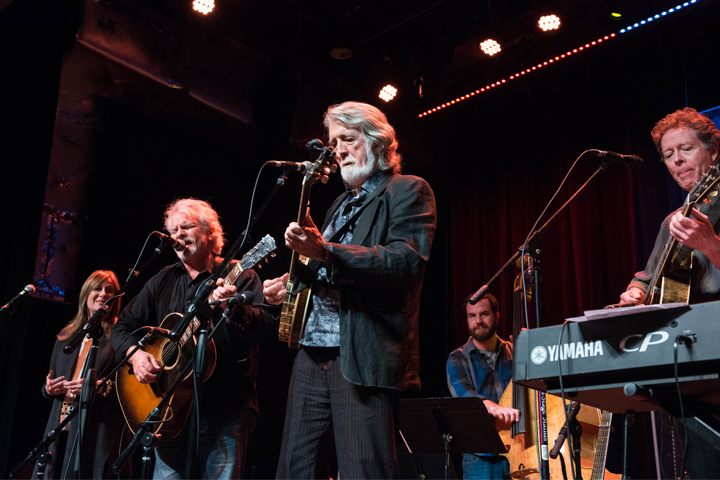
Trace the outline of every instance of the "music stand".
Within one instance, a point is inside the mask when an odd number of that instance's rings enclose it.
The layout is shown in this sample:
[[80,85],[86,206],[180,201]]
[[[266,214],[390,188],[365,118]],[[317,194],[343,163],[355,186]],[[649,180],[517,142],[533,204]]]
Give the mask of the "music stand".
[[456,398],[448,397],[416,399],[401,400],[399,411],[399,425],[401,433],[412,454],[433,453],[445,453],[445,479],[447,479],[450,453],[486,453],[493,454],[506,453],[507,451],[496,430],[495,419],[488,412],[482,400],[476,397]]

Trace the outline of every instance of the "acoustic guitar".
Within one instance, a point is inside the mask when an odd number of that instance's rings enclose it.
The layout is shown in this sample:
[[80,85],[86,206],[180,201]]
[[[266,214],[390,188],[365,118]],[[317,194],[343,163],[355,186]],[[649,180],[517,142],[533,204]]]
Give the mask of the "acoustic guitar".
[[[285,286],[286,292],[283,302],[279,324],[279,340],[288,343],[289,348],[296,350],[299,346],[299,342],[303,335],[311,290],[311,285],[295,293],[294,289],[299,263],[307,264],[309,259],[293,251],[289,271],[289,278]],[[326,169],[334,173],[337,166],[328,162],[336,156],[332,146],[324,147],[317,159],[306,171],[302,184],[300,204],[297,223],[302,226],[306,217],[312,185],[319,180],[323,183],[328,182],[328,177],[325,173]]]
[[[671,236],[665,246],[660,261],[656,267],[645,297],[645,304],[685,303],[689,302],[693,255],[693,250],[679,242]],[[692,213],[692,209],[701,203],[712,204],[711,211],[706,212],[713,226],[720,217],[720,203],[712,201],[718,196],[718,184],[720,180],[720,172],[717,163],[702,177],[689,193],[681,213],[686,217]]]
[[[197,341],[195,332],[201,323],[197,318],[193,318],[180,340],[174,341],[164,337],[154,339],[154,342],[145,346],[145,350],[153,355],[162,369],[156,381],[150,384],[141,384],[133,373],[131,364],[124,365],[116,374],[116,388],[119,401],[124,417],[131,431],[135,433],[140,425],[168,393],[172,385],[182,377],[181,383],[159,415],[159,422],[153,430],[154,434],[160,431],[165,439],[174,438],[182,429],[188,417],[193,398],[192,369],[185,369],[192,360],[194,346]],[[275,240],[267,234],[253,249],[246,253],[225,277],[225,283],[232,285],[244,271],[254,267],[269,256],[274,255],[276,248]],[[207,370],[204,381],[214,372],[217,357],[214,343],[212,339],[208,342],[207,361]],[[181,313],[171,313],[164,318],[160,326],[171,331],[183,317]]]

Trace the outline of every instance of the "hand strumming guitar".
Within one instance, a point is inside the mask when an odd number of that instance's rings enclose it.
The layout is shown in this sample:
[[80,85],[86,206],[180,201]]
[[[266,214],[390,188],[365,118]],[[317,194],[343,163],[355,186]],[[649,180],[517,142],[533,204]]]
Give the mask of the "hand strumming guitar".
[[634,287],[630,287],[627,291],[622,293],[620,297],[621,302],[625,302],[632,303],[636,305],[643,305],[644,303],[645,294],[640,288]]
[[128,361],[132,366],[133,372],[139,382],[143,384],[149,384],[157,380],[157,375],[162,369],[153,355],[143,350],[139,350],[128,359]]

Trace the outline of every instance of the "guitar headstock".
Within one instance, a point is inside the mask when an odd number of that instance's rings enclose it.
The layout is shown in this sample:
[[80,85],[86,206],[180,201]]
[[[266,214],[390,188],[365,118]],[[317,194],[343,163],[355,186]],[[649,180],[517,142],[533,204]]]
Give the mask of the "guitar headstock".
[[695,185],[688,195],[687,204],[695,204],[701,202],[710,203],[709,196],[717,196],[718,192],[717,188],[720,181],[720,166],[716,163],[711,167]]
[[243,270],[246,270],[254,267],[259,264],[269,256],[275,256],[274,252],[277,248],[276,243],[273,237],[267,234],[259,243],[244,255],[240,261],[240,264]]
[[[336,155],[333,144],[326,147],[319,148],[322,144],[320,142],[320,146],[316,146],[316,149],[320,151],[318,157],[306,171],[303,181],[303,186],[311,185],[319,180],[324,184],[329,180],[328,173],[334,173],[337,169],[337,165],[335,162]],[[319,140],[314,140],[314,142],[319,142]]]

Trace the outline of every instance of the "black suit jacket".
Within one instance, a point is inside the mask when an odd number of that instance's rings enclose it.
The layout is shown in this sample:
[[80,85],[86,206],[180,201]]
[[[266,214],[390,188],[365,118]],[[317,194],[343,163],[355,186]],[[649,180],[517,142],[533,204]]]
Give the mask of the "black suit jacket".
[[[343,376],[352,383],[365,386],[375,386],[402,390],[420,388],[418,327],[419,303],[424,273],[436,227],[436,209],[433,191],[423,179],[413,176],[389,174],[376,188],[356,214],[357,222],[350,246],[336,243],[345,230],[341,228],[331,240],[332,255],[325,265],[332,284],[341,288],[340,323],[340,351]],[[337,198],[327,213],[323,230],[348,194]],[[322,263],[313,261],[308,266],[315,273]]]

